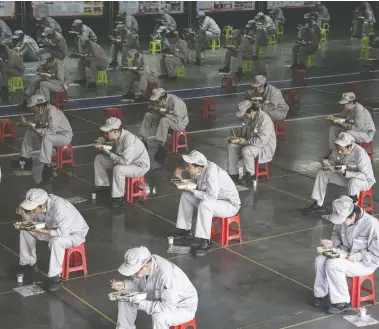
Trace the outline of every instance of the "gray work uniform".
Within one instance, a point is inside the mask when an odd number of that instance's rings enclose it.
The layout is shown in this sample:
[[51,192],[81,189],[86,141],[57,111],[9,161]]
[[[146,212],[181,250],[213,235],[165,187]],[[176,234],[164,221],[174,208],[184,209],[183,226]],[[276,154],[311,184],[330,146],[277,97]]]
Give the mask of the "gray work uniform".
[[140,128],[140,135],[145,139],[151,136],[155,135],[156,139],[164,144],[166,143],[168,133],[170,129],[174,131],[181,131],[185,129],[188,124],[189,120],[186,105],[183,100],[176,96],[172,94],[167,94],[167,98],[166,103],[164,107],[166,111],[163,117],[160,113],[155,113],[149,112],[145,113],[143,121]]
[[51,235],[35,232],[20,230],[20,244],[19,261],[20,265],[35,265],[37,260],[36,249],[36,240],[48,241],[50,251],[51,251],[50,257],[48,277],[54,277],[61,274],[64,257],[66,248],[70,248],[78,246],[84,243],[89,229],[87,223],[77,209],[68,201],[50,193],[47,200],[46,213],[35,215],[36,222],[45,223],[46,229],[51,230]]
[[235,47],[233,51],[228,49],[225,54],[224,63],[224,67],[230,67],[230,72],[235,73],[240,68],[242,68],[243,64],[243,60],[251,60],[253,53],[253,46],[250,40],[242,35],[235,40],[231,40],[231,43],[228,45],[234,45]]
[[97,40],[97,36],[96,35],[90,27],[84,24],[83,24],[81,29],[79,33],[80,33],[80,37],[88,37],[89,40],[95,42],[96,44]]
[[206,16],[204,21],[198,31],[198,38],[196,43],[195,44],[195,48],[196,58],[200,58],[201,52],[201,51],[206,49],[210,40],[216,39],[220,37],[221,33],[221,31],[219,27],[212,17]]
[[118,302],[118,308],[117,329],[134,329],[137,315],[137,311],[143,311],[152,316],[152,329],[166,329],[170,326],[176,326],[188,322],[194,318],[198,304],[198,295],[195,288],[186,275],[178,266],[163,258],[157,255],[153,254],[151,259],[152,263],[150,273],[147,277],[125,280],[124,292],[148,292],[147,299],[142,301],[138,304],[134,304],[126,302]]
[[62,29],[58,22],[53,18],[51,17],[46,17],[44,18],[43,18],[42,22],[44,25],[44,27],[49,27],[56,31],[57,32],[62,35]]
[[164,26],[171,32],[177,31],[176,30],[177,26],[176,22],[172,16],[166,13],[165,12],[162,16],[163,22],[162,21],[163,26]]
[[0,42],[7,45],[11,44],[13,35],[11,30],[4,20],[0,19]]
[[366,191],[370,189],[376,181],[373,172],[371,160],[367,153],[363,148],[356,144],[353,144],[351,151],[340,159],[334,156],[332,160],[330,161],[333,166],[343,165],[347,165],[346,171],[345,175],[322,170],[318,171],[312,193],[311,198],[317,201],[320,206],[323,203],[327,188],[328,183],[336,184],[337,185],[347,187],[347,195],[352,196],[358,196],[361,191]]
[[277,29],[280,27],[281,27],[284,25],[285,19],[282,9],[279,7],[277,7],[273,9],[272,18],[274,22]]
[[125,196],[125,182],[127,177],[141,177],[145,175],[150,168],[150,160],[145,146],[140,139],[130,132],[123,129],[120,138],[114,141],[111,155],[99,154],[95,157],[94,165],[95,181],[95,186],[110,186],[109,174],[112,173],[112,198],[118,198]]
[[267,46],[268,42],[268,38],[266,30],[261,26],[263,25],[255,24],[254,24],[251,30],[248,34],[251,38],[252,47],[253,51],[253,56],[258,57],[259,53],[259,47],[262,46]]
[[126,14],[124,21],[124,25],[126,29],[127,29],[134,34],[137,34],[139,30],[139,26],[137,21],[135,17],[131,15]]
[[345,132],[354,137],[356,143],[369,142],[373,140],[376,130],[372,117],[368,110],[360,104],[356,103],[355,107],[350,110],[344,110],[339,117],[347,120],[346,122],[340,125],[334,125],[330,127],[329,134],[329,149],[333,150],[335,147],[334,143],[340,133],[341,132]]
[[77,77],[79,80],[83,80],[87,79],[88,83],[96,82],[97,71],[105,71],[109,65],[109,61],[107,56],[101,46],[95,42],[89,41],[87,46],[85,50],[86,58],[83,58],[78,61],[78,73]]
[[[370,27],[373,27],[376,22],[376,20],[372,9],[369,3],[365,1],[365,8],[364,12],[360,11],[361,10],[356,10],[355,15],[355,17],[353,21],[352,34],[359,37],[360,37],[362,33],[365,37],[369,34],[368,31]],[[362,18],[358,18],[362,16]]]
[[317,23],[320,27],[322,24],[323,23],[329,23],[330,19],[330,15],[326,6],[322,5],[321,5],[319,9],[316,9],[317,14],[318,14],[317,19]]
[[40,49],[36,41],[31,37],[25,34],[22,42],[20,46],[19,53],[23,58],[24,62],[31,62],[38,61],[38,56]]
[[158,72],[156,66],[152,63],[143,55],[139,53],[139,58],[137,64],[137,71],[131,71],[129,70],[125,72],[125,78],[126,80],[125,85],[126,89],[126,93],[133,91],[134,83],[139,81],[139,89],[143,96],[145,96],[148,83],[157,84],[158,80]]
[[24,64],[22,58],[19,53],[14,52],[13,50],[7,49],[8,57],[9,58],[3,61],[2,62],[0,74],[0,87],[8,87],[8,82],[9,78],[14,77],[21,77],[24,71]]
[[331,304],[350,303],[350,298],[349,289],[347,283],[347,277],[367,276],[373,273],[379,265],[379,222],[375,217],[363,212],[363,216],[352,225],[347,227],[343,224],[338,225],[334,225],[332,235],[333,247],[341,249],[350,254],[356,254],[357,260],[355,263],[343,258],[329,259],[322,255],[318,256],[315,260],[315,272],[316,274],[314,286],[314,297],[324,297],[329,293]]
[[117,62],[117,58],[118,52],[122,52],[122,66],[127,66],[127,61],[128,51],[132,49],[140,50],[139,49],[139,42],[135,36],[130,31],[126,30],[123,30],[120,36],[121,38],[120,42],[115,42],[112,51],[112,60]]
[[286,103],[284,99],[281,91],[272,85],[268,84],[267,85],[263,94],[254,94],[247,93],[247,99],[254,97],[262,97],[263,101],[262,107],[262,111],[269,115],[273,121],[278,120],[284,120],[286,117],[289,110],[289,106]]
[[176,71],[175,67],[186,64],[188,61],[188,54],[187,43],[183,40],[179,39],[175,44],[170,44],[170,46],[173,51],[170,56],[162,56],[160,62],[160,66],[161,74],[166,75],[170,77],[176,76]]
[[[37,75],[35,79],[31,82],[24,94],[29,98],[36,94],[38,87],[40,90],[40,94],[42,94],[49,103],[51,101],[51,92],[63,92],[67,91],[68,86],[70,82],[70,76],[67,68],[63,62],[57,59],[55,59],[50,63],[49,67],[43,66],[39,66],[37,69]],[[51,77],[48,77],[39,73],[48,73],[52,75]]]
[[41,151],[39,159],[41,163],[50,164],[51,162],[53,147],[59,147],[66,146],[70,144],[73,136],[72,129],[67,118],[61,110],[50,104],[48,104],[44,113],[40,114],[35,114],[33,120],[37,125],[36,130],[31,129],[27,129],[25,135],[22,145],[20,157],[31,158],[33,149],[37,148],[37,144],[41,144]]
[[246,139],[246,145],[241,145],[229,143],[228,146],[228,157],[227,170],[230,175],[236,175],[239,173],[238,168],[238,163],[240,159],[242,159],[247,172],[254,176],[255,172],[255,160],[257,159],[259,163],[266,163],[271,161],[274,155],[276,148],[276,136],[273,122],[269,116],[263,111],[259,110],[253,118],[245,121],[241,129],[236,135],[238,137],[242,137]]
[[262,23],[262,27],[265,32],[267,37],[276,33],[276,27],[274,22],[272,18],[266,15],[265,15]]
[[54,38],[50,39],[45,38],[46,44],[40,51],[40,54],[46,53],[50,53],[52,57],[56,58],[60,60],[64,60],[66,58],[67,54],[67,46],[65,38],[60,34],[58,32],[54,32]]
[[193,214],[194,209],[197,208],[197,216],[195,233],[195,237],[209,240],[211,235],[212,218],[215,217],[225,218],[234,216],[238,213],[241,204],[239,195],[236,186],[226,171],[222,169],[214,163],[208,161],[202,172],[199,176],[191,178],[197,185],[196,189],[193,193],[189,192],[182,193],[179,206],[176,226],[178,229],[191,230]]
[[304,64],[307,56],[314,54],[317,50],[321,37],[321,31],[320,27],[317,23],[313,22],[312,26],[304,29],[304,38],[305,44],[298,44],[294,45],[292,49],[293,61],[295,63],[299,63]]

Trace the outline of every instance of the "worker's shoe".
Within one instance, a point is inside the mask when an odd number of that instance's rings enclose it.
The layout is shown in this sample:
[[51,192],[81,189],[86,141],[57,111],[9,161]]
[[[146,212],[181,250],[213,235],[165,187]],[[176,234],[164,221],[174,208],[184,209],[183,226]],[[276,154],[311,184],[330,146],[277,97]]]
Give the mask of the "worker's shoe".
[[154,156],[155,161],[156,159],[160,159],[164,158],[166,150],[164,146],[159,146],[157,151],[155,155]]
[[298,63],[296,62],[294,62],[291,66],[292,69],[294,69],[298,67]]
[[129,92],[121,96],[121,101],[127,101],[134,100],[135,98],[135,94],[133,92]]
[[352,310],[352,306],[351,303],[339,303],[337,304],[330,304],[330,306],[328,309],[327,313],[330,314],[339,314],[351,311]]
[[4,103],[9,101],[9,92],[8,87],[2,87],[0,93],[1,91],[1,95],[2,101]]
[[303,214],[306,215],[310,215],[323,213],[325,210],[326,209],[322,206],[319,206],[315,200],[314,202],[310,207],[303,210]]
[[226,66],[224,67],[220,69],[219,68],[219,73],[229,73],[230,71],[230,67],[228,66]]
[[54,277],[48,277],[46,283],[46,289],[50,292],[55,292],[59,290],[62,283],[62,280],[60,275],[58,275]]
[[212,242],[210,240],[206,239],[200,239],[201,241],[200,245],[196,247],[195,254],[197,256],[202,256],[206,254],[212,247]]
[[240,78],[243,77],[244,74],[243,73],[241,68],[239,68],[236,73],[235,72],[236,77]]
[[86,84],[86,80],[84,79],[78,79],[74,80],[74,83],[82,85],[85,85]]
[[305,70],[306,68],[306,67],[305,63],[300,63],[297,65],[297,69],[301,70]]
[[21,274],[26,275],[30,274],[34,272],[34,273],[38,272],[38,267],[36,262],[34,265],[18,265],[18,266],[16,270],[16,274]]
[[114,67],[113,68],[119,66],[118,65],[118,62],[116,60],[112,60],[110,64],[109,63],[109,67],[112,67],[110,68]]
[[21,110],[26,110],[27,108],[27,104],[28,102],[25,98],[22,103],[18,105],[18,109]]
[[168,75],[166,74],[162,74],[157,77],[160,79],[167,79],[168,77]]
[[115,198],[112,197],[111,200],[111,208],[113,209],[117,209],[123,206],[124,202],[124,198],[123,197]]
[[89,83],[88,83],[87,87],[90,88],[97,88],[97,86],[96,82],[91,82]]
[[31,170],[33,165],[32,158],[27,158],[21,157],[17,160],[12,160],[12,167],[15,169],[27,170]]
[[195,65],[200,66],[201,65],[201,61],[200,58],[196,58]]
[[314,297],[313,299],[313,303],[312,303],[315,308],[329,309],[330,305],[330,303],[329,294],[325,295],[327,296],[321,297]]
[[52,168],[50,164],[45,164],[43,169],[42,176],[43,181],[49,181],[52,177]]
[[179,238],[183,238],[192,237],[192,232],[191,230],[177,229],[177,231],[172,233],[169,233],[168,237]]
[[243,179],[245,184],[254,184],[252,183],[256,180],[256,176],[254,175],[252,175],[248,172],[246,172]]
[[229,174],[230,178],[235,182],[239,181],[239,174],[236,174],[232,175],[234,174]]
[[349,196],[352,200],[354,204],[357,204],[358,200],[358,196],[356,195],[353,195]]

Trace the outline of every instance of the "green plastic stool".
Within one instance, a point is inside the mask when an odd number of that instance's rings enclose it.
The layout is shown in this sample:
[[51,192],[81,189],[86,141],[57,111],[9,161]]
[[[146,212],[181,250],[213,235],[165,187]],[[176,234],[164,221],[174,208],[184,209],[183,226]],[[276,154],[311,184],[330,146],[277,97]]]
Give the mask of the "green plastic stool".
[[265,54],[265,48],[267,47],[263,46],[259,46],[258,54],[258,58],[260,58],[264,56]]
[[178,31],[174,31],[173,33],[177,38],[179,36]]
[[24,90],[24,86],[22,77],[18,77],[14,76],[15,77],[11,77],[8,81],[8,89],[11,91],[9,92],[14,92],[18,90]]
[[328,33],[329,31],[329,23],[322,23],[321,28],[322,29],[327,31]]
[[156,53],[161,52],[161,40],[156,40],[154,41],[150,41],[150,50],[153,55]]
[[327,39],[327,30],[325,29],[321,29],[321,37],[320,41],[323,42],[325,42]]
[[229,39],[232,29],[233,31],[233,27],[229,26],[224,26],[223,29],[223,35],[225,39],[225,41],[227,44]]
[[177,78],[184,77],[185,77],[185,72],[184,65],[177,65],[179,66],[175,66],[176,74]]
[[316,56],[316,54],[311,54],[313,55],[308,55],[306,59],[306,63],[305,63],[307,68],[311,68],[311,67],[315,66]]
[[212,42],[211,47],[213,51],[220,48],[220,39],[219,37],[215,39],[212,39]]
[[253,66],[252,68],[253,61],[251,60],[243,60],[242,67],[242,72],[244,73],[248,72],[253,71]]
[[268,43],[271,47],[272,46],[276,45],[276,38],[275,34],[272,34],[269,38]]
[[367,47],[369,46],[368,37],[363,37],[361,40],[361,48]]
[[132,35],[135,37],[138,42],[139,40],[139,35],[137,34]]
[[368,61],[369,59],[369,58],[371,47],[361,47],[360,56],[360,60]]
[[107,71],[97,71],[97,77],[96,82],[97,86],[99,84],[103,84],[107,85],[108,84],[107,75]]
[[277,36],[283,37],[284,33],[283,26],[279,26],[276,31]]

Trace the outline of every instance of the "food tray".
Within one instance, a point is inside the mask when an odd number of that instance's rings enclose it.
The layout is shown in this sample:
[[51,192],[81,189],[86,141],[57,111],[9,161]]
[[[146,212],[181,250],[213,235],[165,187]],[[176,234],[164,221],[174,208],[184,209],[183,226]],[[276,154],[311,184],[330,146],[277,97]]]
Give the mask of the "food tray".
[[171,181],[178,189],[183,190],[195,190],[197,186],[196,183],[195,183],[188,179],[182,179],[184,180],[178,179],[172,179]]
[[115,291],[115,292],[110,293],[108,294],[109,298],[111,301],[130,302],[145,300],[147,297],[147,293],[141,292],[137,292],[127,293]]
[[321,247],[317,247],[317,252],[322,255],[328,258],[334,259],[337,258],[346,258],[346,252],[336,248],[328,248],[324,246],[319,246]]
[[14,223],[14,227],[19,230],[32,231],[37,229],[41,229],[45,227],[45,223],[37,223],[29,221],[21,221],[23,222],[18,222]]
[[94,144],[95,148],[97,146],[101,146],[99,145],[103,146],[103,149],[109,151],[113,148],[112,147],[111,145],[98,144]]

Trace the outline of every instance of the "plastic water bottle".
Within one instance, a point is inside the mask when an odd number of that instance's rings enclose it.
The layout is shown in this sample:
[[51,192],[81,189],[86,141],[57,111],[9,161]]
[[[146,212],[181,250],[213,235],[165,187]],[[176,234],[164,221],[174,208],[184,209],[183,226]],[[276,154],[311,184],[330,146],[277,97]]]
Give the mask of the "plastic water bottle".
[[149,196],[151,191],[150,192],[150,187],[147,183],[145,187],[146,191],[146,195]]
[[244,172],[244,168],[242,167],[240,167],[239,170],[239,178],[242,179],[243,177]]
[[152,192],[154,196],[155,194],[156,196],[156,187],[154,187]]
[[25,165],[25,161],[20,161],[20,164],[21,170],[24,170]]

